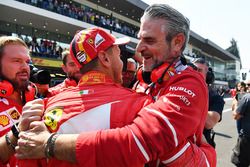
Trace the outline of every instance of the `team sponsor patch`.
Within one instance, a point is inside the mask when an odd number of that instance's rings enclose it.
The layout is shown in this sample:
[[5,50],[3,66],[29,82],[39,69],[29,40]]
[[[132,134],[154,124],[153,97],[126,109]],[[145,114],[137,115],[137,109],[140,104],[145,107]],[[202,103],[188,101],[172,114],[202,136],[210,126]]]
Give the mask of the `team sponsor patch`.
[[19,120],[20,116],[19,112],[15,109],[11,109],[13,110],[8,110],[8,115],[14,120]]
[[95,38],[95,48],[97,48],[100,44],[104,42],[106,40],[99,34],[97,34]]
[[44,121],[47,126],[53,131],[57,130],[58,126],[58,123],[62,116],[63,110],[62,108],[55,108],[51,110],[45,114],[45,121]]
[[170,76],[174,76],[176,74],[172,71],[168,71],[168,73]]
[[8,92],[4,89],[0,89],[2,90],[0,91],[2,95],[4,95]]
[[96,50],[94,42],[94,39],[93,38],[89,38],[88,40],[87,38],[87,42],[89,45],[90,46],[95,50]]
[[178,111],[180,111],[180,106],[172,102],[166,97],[164,97],[163,100],[164,103],[168,103],[169,105],[173,107]]
[[86,56],[85,52],[81,51],[79,51],[76,56],[77,60],[81,63],[85,62],[87,58],[87,54]]
[[12,126],[20,121],[20,114],[16,108],[14,107],[13,107],[9,109],[1,112],[0,115],[0,131],[2,131],[10,127],[12,127]]
[[189,106],[191,104],[189,100],[186,96],[182,95],[175,94],[169,93],[165,96],[168,97],[176,97],[180,99],[185,105]]
[[[3,128],[10,124],[10,120],[8,116],[3,114],[1,114],[0,117],[0,126],[4,127]],[[3,130],[2,128],[1,130]]]
[[182,95],[180,96],[180,100],[181,100],[188,106],[191,104],[187,97]]
[[90,38],[89,37],[88,42],[91,46],[92,45],[94,44],[93,40],[94,39]]
[[174,86],[170,86],[169,89],[169,91],[181,91],[193,97],[197,96],[196,95],[194,92],[184,87]]

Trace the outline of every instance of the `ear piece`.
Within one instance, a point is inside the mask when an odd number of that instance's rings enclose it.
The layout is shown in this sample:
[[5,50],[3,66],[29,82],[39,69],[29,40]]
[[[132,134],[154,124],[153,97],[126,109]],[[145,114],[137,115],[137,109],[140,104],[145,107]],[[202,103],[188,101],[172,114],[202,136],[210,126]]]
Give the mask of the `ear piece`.
[[137,71],[136,77],[137,75],[137,80],[141,81],[139,82],[145,82],[143,83],[150,84],[152,82],[151,79],[150,75],[151,77],[151,72],[146,72],[142,70],[142,65]]
[[151,81],[155,83],[161,84],[164,82],[162,81],[167,81],[173,76],[176,74],[176,71],[172,64],[173,63],[169,64],[166,63],[162,65],[157,68],[154,69],[151,74]]
[[149,84],[153,82],[154,83],[162,84],[163,81],[166,81],[170,79],[170,77],[171,77],[176,74],[175,68],[169,64],[166,63],[156,68],[151,72],[145,72],[141,69],[143,68],[139,68],[137,72],[137,79],[141,82],[143,82]]
[[[6,97],[11,96],[14,91],[14,89],[11,83],[5,80],[0,80],[0,97]],[[36,93],[37,93],[37,89],[35,85],[36,84],[34,84],[30,82],[29,86],[28,86],[26,91],[25,92],[25,101],[27,102],[35,99]]]

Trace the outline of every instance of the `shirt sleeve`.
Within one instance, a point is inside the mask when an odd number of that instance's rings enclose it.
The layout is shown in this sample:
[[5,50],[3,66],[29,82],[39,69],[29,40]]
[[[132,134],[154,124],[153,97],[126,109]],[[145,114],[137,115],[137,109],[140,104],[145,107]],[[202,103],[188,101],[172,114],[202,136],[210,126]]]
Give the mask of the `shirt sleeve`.
[[209,106],[208,110],[210,111],[217,112],[220,116],[220,120],[218,121],[221,121],[222,115],[223,110],[225,102],[222,96],[220,96],[217,92],[211,91],[213,92],[209,91]]
[[239,114],[240,112],[240,115],[245,115],[243,114],[247,111],[249,104],[250,106],[250,102],[249,99],[250,99],[248,94],[244,96],[243,96],[241,100],[239,102],[238,106],[236,110]]

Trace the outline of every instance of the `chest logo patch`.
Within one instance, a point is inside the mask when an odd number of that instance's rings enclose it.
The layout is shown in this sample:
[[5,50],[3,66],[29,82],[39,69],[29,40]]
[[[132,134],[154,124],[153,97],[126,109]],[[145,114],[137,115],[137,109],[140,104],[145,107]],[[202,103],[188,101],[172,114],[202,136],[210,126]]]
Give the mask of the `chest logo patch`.
[[56,108],[51,110],[45,114],[45,124],[53,131],[55,131],[58,127],[58,122],[60,119],[62,115],[63,111],[64,110],[60,108]]
[[19,112],[17,110],[13,109],[14,110],[10,110],[8,113],[11,117],[13,120],[19,120],[20,116]]
[[5,115],[0,115],[0,124],[3,128],[4,127],[10,124],[10,122],[9,118]]
[[8,128],[9,128],[20,121],[20,119],[19,119],[21,115],[16,108],[17,107],[13,107],[8,109],[4,111],[1,111],[0,114],[0,131],[2,131]]

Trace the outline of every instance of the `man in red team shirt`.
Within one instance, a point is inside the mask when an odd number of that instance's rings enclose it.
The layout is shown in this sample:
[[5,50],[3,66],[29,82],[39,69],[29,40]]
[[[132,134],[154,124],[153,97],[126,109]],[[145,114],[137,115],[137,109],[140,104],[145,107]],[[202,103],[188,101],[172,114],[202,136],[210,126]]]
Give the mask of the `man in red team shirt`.
[[[82,52],[78,56],[79,61],[74,58],[76,63],[81,69],[81,78],[78,86],[65,89],[52,97],[43,101],[46,109],[44,116],[44,121],[50,131],[65,134],[71,133],[78,134],[82,132],[121,127],[131,123],[141,108],[152,102],[152,99],[144,94],[138,94],[131,90],[122,87],[122,68],[123,64],[120,58],[120,50],[118,45],[129,42],[129,38],[116,39],[102,29],[98,28],[93,28],[78,32],[71,44],[71,48],[72,54],[76,55],[75,52]],[[60,166],[69,165],[69,162],[59,161],[55,158],[48,161],[48,166]],[[21,164],[30,166],[30,162],[26,160],[26,164]],[[29,107],[33,108],[37,103],[35,103]],[[82,60],[86,60],[87,61],[80,62]]]
[[[156,101],[145,107],[140,111],[134,121],[126,126],[120,128],[90,132],[83,132],[79,134],[54,134],[50,135],[45,129],[42,123],[37,122],[31,123],[31,133],[20,133],[21,138],[18,142],[17,157],[21,158],[30,158],[53,157],[57,159],[75,163],[76,166],[143,166],[146,162],[150,166],[171,166],[175,167],[180,166],[216,166],[215,150],[207,144],[202,143],[202,133],[207,113],[207,99],[201,100],[205,97],[208,97],[206,85],[201,75],[185,65],[179,60],[182,52],[185,48],[189,35],[189,21],[180,13],[167,5],[160,4],[149,6],[146,10],[141,20],[141,25],[139,33],[139,42],[136,50],[140,52],[143,58],[143,71],[151,71],[151,78],[152,84],[149,85],[150,93]],[[79,51],[79,45],[74,45],[74,39],[71,45],[71,50],[77,63],[89,62],[86,55],[88,48]],[[52,126],[55,130],[58,126],[53,123],[49,125],[50,131]],[[94,40],[87,40],[90,44],[94,43],[99,44]],[[119,108],[129,107],[129,105],[124,105]],[[34,135],[40,130],[42,132],[38,135]],[[80,128],[85,127],[83,122]],[[61,124],[59,132],[63,129]],[[83,34],[82,38],[89,35]],[[92,96],[98,98],[103,96]],[[60,113],[59,111],[52,114]],[[63,126],[66,128],[71,126]],[[29,151],[25,150],[29,147]],[[80,124],[76,127],[79,128]]]
[[75,87],[78,83],[81,77],[81,74],[78,67],[76,65],[72,59],[68,50],[66,50],[62,52],[62,59],[63,63],[62,68],[65,73],[66,73],[67,77],[63,82],[55,86],[48,89],[48,92],[47,97],[50,97],[55,95],[67,88],[72,86]]
[[[18,38],[10,36],[2,36],[0,39],[0,166],[9,166],[13,167],[16,166],[16,160],[14,156],[12,156],[14,153],[14,148],[17,144],[17,138],[15,137],[17,133],[12,133],[10,130],[12,126],[18,122],[22,111],[22,107],[26,102],[34,99],[35,93],[35,89],[31,83],[29,82],[30,72],[29,64],[31,60],[28,48],[24,41]],[[30,118],[30,121],[39,120],[33,117],[34,118]],[[14,132],[15,132],[16,128],[12,128]]]

